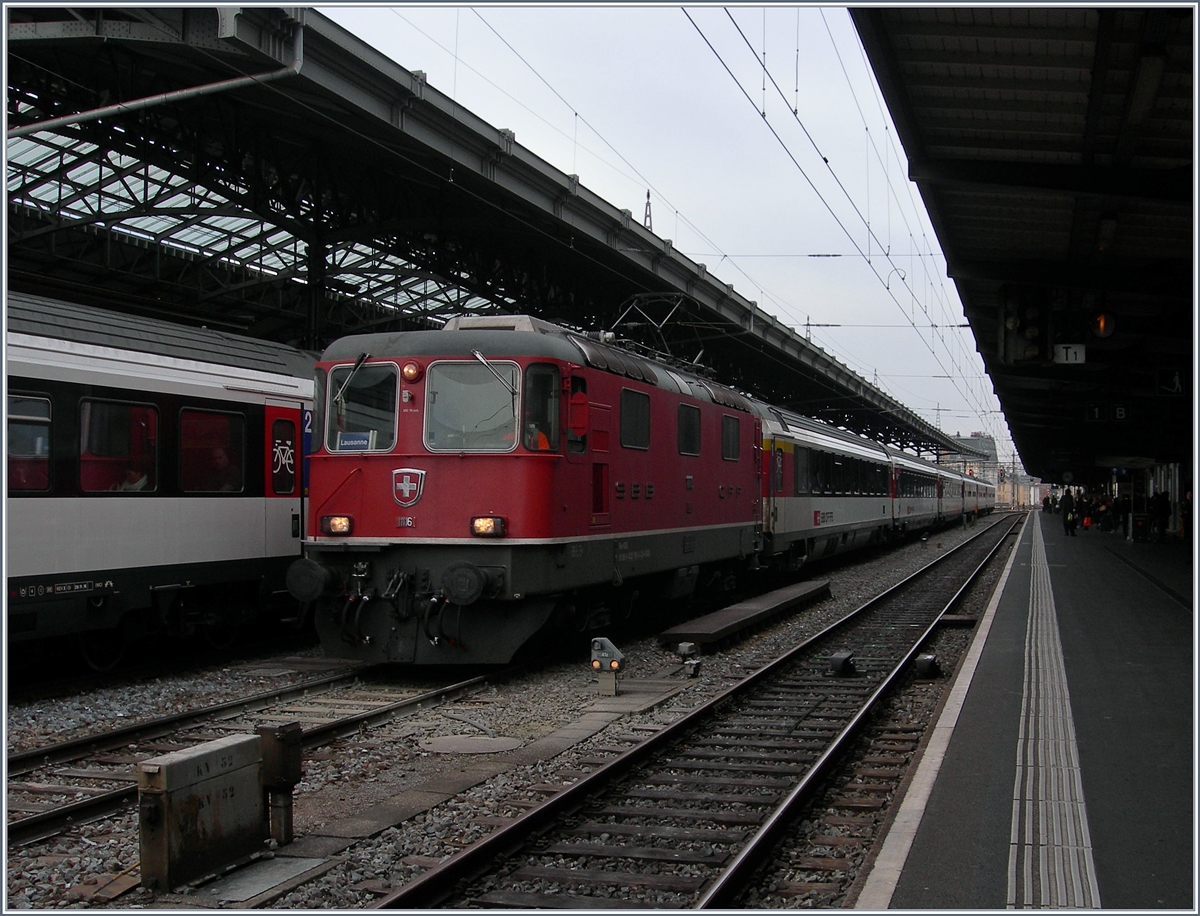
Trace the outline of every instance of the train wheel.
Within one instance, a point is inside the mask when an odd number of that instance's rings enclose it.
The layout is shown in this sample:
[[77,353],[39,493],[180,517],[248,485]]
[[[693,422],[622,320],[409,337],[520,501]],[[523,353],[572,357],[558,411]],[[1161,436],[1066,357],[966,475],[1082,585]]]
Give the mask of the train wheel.
[[11,644],[8,659],[11,670],[23,673],[34,671],[40,668],[45,662],[47,653],[46,648],[46,639],[33,639],[27,641]]
[[239,631],[239,622],[231,615],[215,615],[202,627],[201,634],[203,639],[212,648],[222,650],[230,648],[237,639]]
[[114,628],[84,632],[77,635],[77,641],[82,658],[90,669],[99,673],[111,671],[120,663],[130,642],[129,637],[124,627],[118,626]]

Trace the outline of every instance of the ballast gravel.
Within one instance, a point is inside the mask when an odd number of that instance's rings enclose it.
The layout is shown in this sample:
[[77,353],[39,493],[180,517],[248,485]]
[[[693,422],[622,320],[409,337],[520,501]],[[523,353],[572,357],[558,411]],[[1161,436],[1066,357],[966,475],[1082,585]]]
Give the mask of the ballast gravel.
[[[702,658],[697,678],[669,672],[665,676],[687,681],[687,687],[647,712],[621,717],[599,733],[548,760],[508,770],[338,853],[322,875],[268,902],[270,909],[361,909],[494,829],[493,818],[518,816],[547,797],[536,787],[569,782],[594,768],[589,760],[606,748],[645,736],[720,692],[796,644],[830,626],[890,584],[896,583],[979,530],[954,528],[878,554],[863,555],[835,569],[811,571],[810,578],[830,580],[831,597],[781,619],[743,641]],[[295,789],[294,827],[297,838],[319,832],[323,825],[359,813],[427,780],[472,762],[464,755],[434,753],[421,747],[433,737],[487,734],[530,742],[580,718],[597,700],[595,677],[578,662],[560,662],[408,718],[398,719],[329,746],[305,753],[303,781]],[[80,826],[60,836],[9,850],[4,900],[8,908],[108,907],[149,909],[239,906],[203,897],[203,887],[183,894],[156,893],[136,886],[109,900],[114,878],[138,875],[138,828],[136,810],[120,816]],[[96,724],[140,720],[278,686],[278,678],[263,678],[252,665],[90,690],[81,695],[7,707],[6,742],[9,752],[98,730]],[[650,677],[677,669],[679,658],[649,638],[620,646],[627,659],[627,677]],[[678,894],[647,892],[637,898],[646,907],[679,907]],[[768,894],[754,905],[791,907],[815,904]]]

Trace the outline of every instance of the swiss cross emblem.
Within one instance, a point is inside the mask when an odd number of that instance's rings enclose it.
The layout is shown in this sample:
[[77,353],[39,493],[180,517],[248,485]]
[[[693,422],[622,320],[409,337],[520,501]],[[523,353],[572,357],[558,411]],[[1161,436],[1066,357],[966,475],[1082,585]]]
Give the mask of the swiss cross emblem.
[[392,486],[394,499],[402,507],[409,507],[415,504],[421,498],[425,477],[425,470],[409,468],[393,469],[392,478]]

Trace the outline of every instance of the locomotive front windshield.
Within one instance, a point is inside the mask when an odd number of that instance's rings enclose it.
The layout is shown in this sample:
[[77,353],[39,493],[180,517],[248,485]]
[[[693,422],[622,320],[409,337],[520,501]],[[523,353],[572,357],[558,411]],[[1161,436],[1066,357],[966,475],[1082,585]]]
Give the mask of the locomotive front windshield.
[[331,397],[328,413],[329,419],[326,446],[331,451],[389,450],[395,445],[398,380],[396,366],[389,364],[372,365],[338,366],[330,372],[328,387]]
[[426,397],[425,446],[432,451],[513,450],[517,444],[519,369],[514,363],[489,360],[485,362],[439,362],[429,366]]

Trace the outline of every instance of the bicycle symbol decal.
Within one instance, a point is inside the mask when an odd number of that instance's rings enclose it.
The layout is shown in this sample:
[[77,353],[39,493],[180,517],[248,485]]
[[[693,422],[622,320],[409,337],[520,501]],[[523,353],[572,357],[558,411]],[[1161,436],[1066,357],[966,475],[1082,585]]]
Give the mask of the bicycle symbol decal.
[[290,474],[294,472],[294,448],[291,442],[286,440],[276,440],[273,447],[272,466],[272,473],[277,474],[285,470]]

